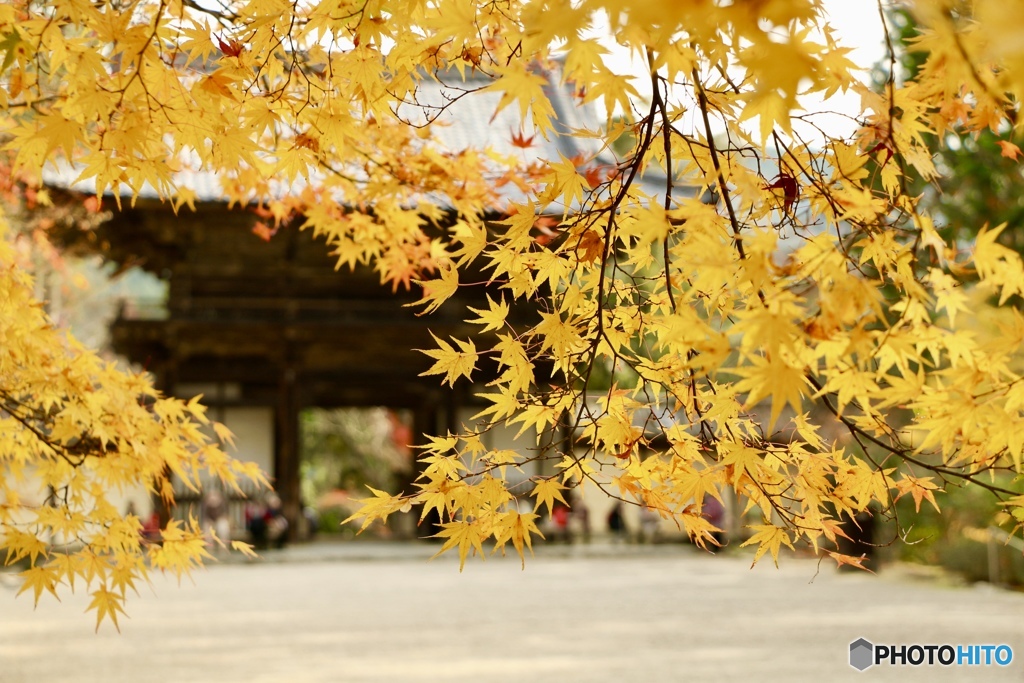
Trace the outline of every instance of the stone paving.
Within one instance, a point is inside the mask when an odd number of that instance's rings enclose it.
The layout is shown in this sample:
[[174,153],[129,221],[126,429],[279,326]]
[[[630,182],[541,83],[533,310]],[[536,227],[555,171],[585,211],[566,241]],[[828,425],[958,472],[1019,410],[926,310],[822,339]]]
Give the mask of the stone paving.
[[[838,573],[811,560],[785,559],[777,571],[770,561],[751,570],[748,555],[710,556],[685,547],[601,546],[541,549],[523,572],[516,558],[469,562],[461,575],[453,557],[427,561],[436,546],[352,543],[338,546],[313,545],[272,553],[257,563],[225,562],[200,572],[180,587],[162,577],[129,603],[121,634],[106,625],[95,635],[84,594],[64,596],[62,604],[45,596],[35,612],[27,595],[16,599],[9,580],[0,582],[0,683],[131,683],[515,681],[545,682],[682,681],[1024,681],[1024,595],[983,587],[956,587],[890,570],[877,575]],[[873,667],[860,674],[848,665],[848,643],[862,636],[878,644],[1009,644],[1015,657],[1008,667]]]

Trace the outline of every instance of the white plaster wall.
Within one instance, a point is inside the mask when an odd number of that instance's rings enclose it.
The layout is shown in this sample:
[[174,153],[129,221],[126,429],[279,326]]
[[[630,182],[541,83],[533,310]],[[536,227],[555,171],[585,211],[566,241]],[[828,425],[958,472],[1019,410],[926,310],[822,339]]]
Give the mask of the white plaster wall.
[[[20,505],[27,509],[35,508],[44,504],[48,495],[48,490],[42,485],[42,481],[36,474],[35,468],[27,467],[21,473],[21,477],[16,477],[6,468],[0,468],[0,477],[4,477],[15,494]],[[151,498],[145,487],[138,485],[117,489],[111,488],[106,491],[107,500],[118,510],[123,513],[127,511],[130,504],[134,505],[136,514],[142,519],[147,518],[152,512],[153,508]],[[10,502],[0,498],[0,503]],[[20,518],[15,513],[15,522]]]
[[255,462],[269,476],[273,475],[274,429],[274,410],[269,407],[228,407],[218,410],[211,410],[211,418],[220,417],[222,422],[231,430],[235,437],[235,449],[228,448],[228,453],[241,460]]
[[[534,429],[528,429],[517,437],[521,424],[511,426],[497,425],[484,433],[481,440],[488,449],[499,450],[512,450],[525,457],[532,457],[538,453],[537,434]],[[507,478],[510,484],[516,485],[541,472],[542,465],[535,461],[524,464],[521,472],[508,468],[507,473]],[[469,409],[461,409],[457,415],[459,423],[467,429],[481,429],[483,426],[470,419],[476,411]]]
[[[229,407],[209,410],[207,414],[212,419],[218,419],[235,434],[235,448],[227,447],[228,454],[239,459],[256,462],[268,476],[273,475],[274,413],[272,408],[264,407]],[[133,504],[138,515],[144,519],[150,515],[153,509],[151,496],[142,486],[136,486],[120,491],[112,490],[108,492],[109,499],[121,511],[127,510],[129,503]],[[206,477],[200,477],[205,487],[211,483]],[[211,430],[209,430],[211,438],[215,438]]]

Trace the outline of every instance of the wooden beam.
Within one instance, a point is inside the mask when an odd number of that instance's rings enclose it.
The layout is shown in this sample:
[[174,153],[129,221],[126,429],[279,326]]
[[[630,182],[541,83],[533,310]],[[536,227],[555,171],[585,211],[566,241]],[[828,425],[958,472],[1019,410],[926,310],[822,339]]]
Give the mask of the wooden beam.
[[281,373],[276,418],[274,464],[274,487],[281,500],[284,514],[289,523],[290,540],[297,540],[299,536],[301,516],[299,429],[299,409],[295,373],[293,369],[287,368]]

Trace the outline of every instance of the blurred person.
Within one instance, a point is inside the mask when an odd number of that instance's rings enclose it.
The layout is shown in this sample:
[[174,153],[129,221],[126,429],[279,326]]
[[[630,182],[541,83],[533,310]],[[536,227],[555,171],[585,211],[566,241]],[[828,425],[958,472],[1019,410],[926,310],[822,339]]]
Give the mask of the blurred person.
[[141,524],[140,533],[144,541],[155,542],[159,542],[161,535],[161,529],[159,515],[155,509],[144,519],[138,513],[134,501],[129,501],[124,517],[135,516],[140,520]]
[[222,547],[230,541],[231,530],[226,499],[221,491],[217,489],[211,489],[204,496],[201,510],[203,531],[207,544]]
[[640,542],[645,543],[656,543],[658,539],[660,520],[658,513],[646,505],[642,505],[640,512]]
[[712,532],[712,537],[718,546],[722,546],[726,544],[725,529],[725,509],[721,501],[712,496],[704,498],[702,505],[702,516],[720,530]]
[[302,507],[302,515],[305,527],[305,537],[308,541],[314,539],[319,530],[320,522],[320,515],[317,509],[309,504]]
[[289,524],[287,519],[284,515],[281,500],[275,493],[270,493],[267,497],[267,503],[265,516],[266,520],[266,531],[267,541],[274,547],[279,549],[283,547],[288,539]]
[[551,513],[551,522],[553,530],[552,536],[552,540],[556,542],[561,541],[567,543],[571,542],[569,526],[570,512],[568,505],[559,501],[555,501]]
[[606,521],[608,529],[611,534],[613,542],[623,542],[628,536],[628,529],[625,522],[622,501],[616,501],[608,514]]
[[253,544],[257,549],[282,548],[287,540],[289,524],[284,515],[280,498],[274,493],[269,493],[263,502],[251,502],[246,511],[247,525]]
[[245,507],[245,519],[246,529],[250,536],[250,540],[256,549],[267,549],[267,527],[266,520],[267,506],[260,500],[252,500],[247,503]]
[[570,532],[569,530],[570,539],[575,537],[577,533],[584,543],[590,543],[591,528],[589,510],[580,496],[576,496],[575,492],[570,492],[569,497],[570,508],[569,522]]

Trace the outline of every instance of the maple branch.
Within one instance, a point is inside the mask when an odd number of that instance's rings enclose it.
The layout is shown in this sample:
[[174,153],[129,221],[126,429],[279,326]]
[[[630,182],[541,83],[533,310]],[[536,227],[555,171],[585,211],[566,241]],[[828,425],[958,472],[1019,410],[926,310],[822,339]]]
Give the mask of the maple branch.
[[[741,260],[746,260],[746,255],[742,240],[741,229],[731,198],[729,189],[722,170],[709,118],[707,97],[695,66],[692,71],[693,84],[698,96],[698,102],[703,122],[706,140],[716,175],[718,187],[726,207],[734,237],[734,243]],[[762,303],[764,303],[764,297],[761,293]]]
[[[889,62],[889,72],[886,82],[886,86],[888,97],[888,128],[885,133],[889,150],[895,158],[900,170],[898,181],[902,195],[909,195],[907,185],[907,171],[904,153],[897,144],[894,133],[896,113],[895,94],[896,62],[896,52],[888,25],[888,21],[882,6],[882,0],[878,0],[877,5],[883,30]],[[916,208],[913,215],[917,218]]]
[[[638,141],[628,165],[628,173],[607,210],[607,221],[604,228],[604,242],[602,246],[601,263],[602,274],[598,279],[598,289],[596,294],[597,308],[595,315],[596,325],[595,338],[591,343],[587,353],[589,357],[585,374],[582,378],[583,391],[589,386],[596,360],[600,339],[606,341],[615,354],[616,346],[607,336],[604,326],[604,318],[606,291],[606,277],[604,272],[611,257],[615,223],[618,207],[624,201],[629,189],[637,175],[653,139],[654,118],[657,112],[657,104],[653,102],[645,121],[643,136]],[[577,429],[583,416],[579,413],[574,420],[573,429]],[[585,231],[582,231],[577,241],[576,250],[580,247]],[[589,410],[584,399],[582,410]]]
[[[38,426],[37,422],[45,424],[44,418],[40,416],[43,412],[39,409],[34,409],[40,414],[32,418],[20,414],[17,408],[25,409],[32,413],[32,408],[12,397],[6,392],[0,392],[0,396],[6,404],[0,409],[19,423],[26,429],[41,443],[51,450],[54,455],[64,460],[74,468],[80,467],[89,455],[99,455],[86,445],[84,440],[73,446],[69,446],[51,439],[45,428]],[[85,452],[74,453],[72,449]],[[95,445],[100,444],[97,438]],[[77,461],[73,456],[78,457]]]
[[212,7],[196,2],[196,0],[181,0],[184,6],[201,13],[216,18],[223,26],[230,26],[240,19],[240,15],[230,9],[229,5],[221,3],[222,10],[218,10]]
[[949,8],[944,8],[943,17],[950,25],[951,30],[949,34],[952,38],[953,43],[967,66],[972,79],[981,89],[1000,109],[1010,122],[1012,128],[1016,128],[1018,123],[1018,114],[1015,108],[997,95],[982,78],[975,63],[971,58],[962,40],[954,18]]
[[[940,465],[932,465],[910,455],[911,449],[906,446],[895,446],[886,443],[868,432],[841,414],[824,393],[822,396],[823,402],[828,410],[843,424],[852,435],[861,437],[890,453],[900,459],[943,476],[953,477],[978,485],[995,494],[1001,494],[1009,496],[1019,495],[1019,493],[975,478],[975,473],[965,473]],[[812,377],[807,377],[812,384],[820,393],[823,387]]]
[[152,101],[152,97],[149,92],[144,79],[140,80],[145,53],[149,48],[155,39],[158,32],[163,14],[167,6],[167,0],[160,0],[159,5],[154,16],[152,30],[136,55],[137,62],[135,65],[135,69],[126,84],[121,88],[117,108],[121,107],[128,90],[134,81],[139,80],[148,99]]
[[[654,62],[654,52],[649,48],[647,52],[648,60],[651,67],[651,76],[653,96],[653,103],[660,112],[662,123],[662,135],[665,155],[666,181],[665,195],[663,207],[667,214],[671,207],[674,178],[674,170],[672,160],[671,135],[671,124],[661,90],[662,83],[653,66]],[[677,306],[672,286],[671,273],[671,262],[669,246],[670,230],[662,241],[662,253],[665,266],[665,285],[672,312],[676,312]]]

